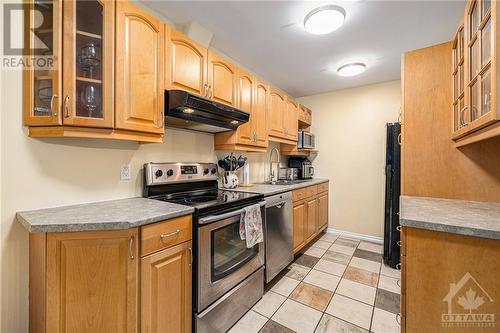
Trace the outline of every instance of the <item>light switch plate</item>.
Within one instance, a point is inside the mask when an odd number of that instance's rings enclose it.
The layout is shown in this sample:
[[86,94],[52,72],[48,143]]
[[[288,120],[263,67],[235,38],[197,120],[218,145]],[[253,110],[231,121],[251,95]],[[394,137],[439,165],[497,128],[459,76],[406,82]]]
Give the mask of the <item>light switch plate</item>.
[[129,180],[131,179],[131,175],[130,166],[129,164],[123,164],[125,165],[121,165],[120,172],[120,179],[123,180]]

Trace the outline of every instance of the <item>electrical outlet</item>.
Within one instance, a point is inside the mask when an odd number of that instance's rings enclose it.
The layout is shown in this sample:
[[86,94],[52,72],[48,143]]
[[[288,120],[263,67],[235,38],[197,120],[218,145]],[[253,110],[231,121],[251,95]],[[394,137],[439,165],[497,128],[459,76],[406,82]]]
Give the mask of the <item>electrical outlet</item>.
[[124,164],[126,165],[121,165],[120,172],[120,179],[123,180],[129,180],[131,179],[131,175],[130,166],[129,164]]

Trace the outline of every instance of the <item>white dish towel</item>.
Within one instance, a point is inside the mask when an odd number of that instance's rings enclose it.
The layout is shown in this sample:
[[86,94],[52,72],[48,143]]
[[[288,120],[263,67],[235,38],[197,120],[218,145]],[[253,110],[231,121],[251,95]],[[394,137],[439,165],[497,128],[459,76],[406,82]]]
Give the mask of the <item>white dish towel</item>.
[[240,221],[240,228],[239,228],[241,240],[246,240],[246,245],[248,249],[259,243],[263,241],[263,232],[262,219],[261,212],[259,204],[255,204],[244,208],[244,212],[241,214]]

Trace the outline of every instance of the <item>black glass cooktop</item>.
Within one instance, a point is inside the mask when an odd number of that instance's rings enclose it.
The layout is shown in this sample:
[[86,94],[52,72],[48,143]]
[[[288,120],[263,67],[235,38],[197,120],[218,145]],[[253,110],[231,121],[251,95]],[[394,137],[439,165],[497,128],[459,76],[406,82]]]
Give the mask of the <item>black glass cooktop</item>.
[[194,207],[197,213],[203,213],[209,211],[228,209],[234,207],[239,207],[246,204],[250,204],[263,199],[263,194],[230,191],[220,190],[215,191],[198,191],[170,194],[159,195],[149,198]]

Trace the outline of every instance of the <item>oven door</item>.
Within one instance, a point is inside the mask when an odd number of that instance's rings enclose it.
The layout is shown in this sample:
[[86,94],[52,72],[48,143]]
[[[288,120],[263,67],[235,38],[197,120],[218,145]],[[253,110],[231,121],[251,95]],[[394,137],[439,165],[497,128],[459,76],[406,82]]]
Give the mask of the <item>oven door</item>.
[[[198,259],[197,298],[197,308],[199,312],[211,304],[245,279],[258,269],[264,265],[264,242],[260,243],[251,248],[246,248],[246,241],[240,239],[239,230],[240,218],[243,208],[236,211],[215,216],[210,216],[198,219]],[[264,201],[261,205],[261,213],[265,231]]]

